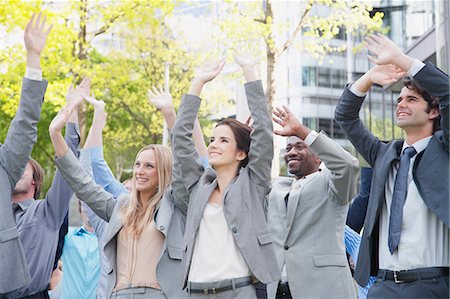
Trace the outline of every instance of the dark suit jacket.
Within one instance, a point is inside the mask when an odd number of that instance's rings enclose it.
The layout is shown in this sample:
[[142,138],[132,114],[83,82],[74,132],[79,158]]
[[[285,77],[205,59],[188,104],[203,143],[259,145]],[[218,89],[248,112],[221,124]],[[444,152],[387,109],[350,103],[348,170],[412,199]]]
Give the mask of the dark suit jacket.
[[[349,139],[374,170],[373,173],[372,184],[357,265],[355,272],[355,278],[360,285],[365,286],[370,275],[376,275],[378,268],[378,231],[380,211],[385,198],[384,188],[393,162],[398,161],[404,140],[394,140],[388,143],[383,143],[372,134],[363,124],[359,117],[359,112],[364,98],[355,96],[347,87],[343,93],[335,111],[335,117],[336,121],[346,133]],[[449,226],[449,155],[448,151],[449,139],[449,77],[432,64],[428,64],[415,75],[414,79],[433,96],[440,98],[439,106],[441,117],[441,125],[442,129],[434,133],[426,149],[417,155],[413,168],[413,179],[425,204],[445,225]]]
[[0,144],[0,294],[7,293],[25,285],[29,283],[31,279],[28,263],[21,243],[11,207],[12,193],[15,186],[22,176],[37,138],[37,124],[40,118],[41,110],[45,92],[48,84],[46,80],[38,81],[23,78],[20,104],[16,114],[10,125],[4,144]]

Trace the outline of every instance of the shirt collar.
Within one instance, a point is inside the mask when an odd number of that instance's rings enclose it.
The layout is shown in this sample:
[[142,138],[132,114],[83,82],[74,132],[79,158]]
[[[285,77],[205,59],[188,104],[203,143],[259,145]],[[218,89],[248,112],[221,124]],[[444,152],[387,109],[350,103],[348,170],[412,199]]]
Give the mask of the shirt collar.
[[27,199],[16,203],[23,211],[28,209],[34,201],[34,199]]
[[418,154],[419,153],[422,152],[427,146],[432,137],[433,136],[429,136],[419,140],[413,144],[411,145],[409,145],[406,141],[403,143],[402,152],[403,154],[404,149],[410,146],[414,147],[414,148]]
[[73,234],[74,235],[80,235],[87,234],[94,235],[88,231],[82,226],[83,227],[81,227],[74,229]]

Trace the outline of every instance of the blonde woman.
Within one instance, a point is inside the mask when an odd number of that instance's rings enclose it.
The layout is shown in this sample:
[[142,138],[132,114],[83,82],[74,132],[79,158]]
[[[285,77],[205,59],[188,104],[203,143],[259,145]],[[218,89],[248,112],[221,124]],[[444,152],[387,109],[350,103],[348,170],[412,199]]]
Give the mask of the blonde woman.
[[62,109],[52,122],[49,129],[57,158],[55,162],[64,177],[73,189],[79,199],[84,200],[95,213],[109,223],[105,235],[105,243],[104,252],[108,261],[106,297],[123,298],[179,298],[186,295],[181,291],[181,259],[182,253],[181,246],[184,229],[186,206],[183,202],[182,197],[184,192],[178,192],[176,183],[171,190],[167,190],[171,183],[172,171],[172,158],[170,150],[166,147],[161,145],[150,145],[141,149],[136,157],[133,169],[131,194],[122,194],[115,200],[113,196],[98,185],[94,183],[92,179],[84,170],[76,159],[67,149],[67,145],[61,137],[61,130],[67,119],[67,115],[73,108],[69,106]]

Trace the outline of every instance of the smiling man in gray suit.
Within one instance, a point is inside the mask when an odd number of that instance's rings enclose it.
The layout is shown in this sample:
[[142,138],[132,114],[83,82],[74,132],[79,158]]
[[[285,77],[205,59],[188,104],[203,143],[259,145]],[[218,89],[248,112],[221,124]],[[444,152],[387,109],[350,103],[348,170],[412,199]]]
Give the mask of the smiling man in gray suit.
[[33,146],[37,138],[37,123],[40,117],[43,100],[48,82],[42,79],[42,72],[40,64],[40,54],[45,45],[46,39],[51,27],[44,30],[45,18],[42,22],[40,13],[34,23],[35,17],[34,13],[25,30],[24,38],[27,55],[25,79],[23,79],[21,96],[19,108],[11,124],[7,135],[4,144],[0,144],[0,269],[0,298],[4,294],[26,285],[31,279],[27,261],[24,252],[11,208],[11,199],[13,190],[16,184],[22,176],[29,159]]
[[267,285],[267,298],[357,298],[346,256],[344,242],[344,231],[349,202],[355,193],[358,171],[358,160],[351,155],[323,133],[317,133],[302,125],[288,109],[274,109],[274,121],[282,126],[282,130],[275,130],[274,133],[283,136],[289,136],[284,157],[289,171],[296,178],[278,178],[273,183],[267,206],[267,222],[271,233],[279,267],[282,271],[282,281]]

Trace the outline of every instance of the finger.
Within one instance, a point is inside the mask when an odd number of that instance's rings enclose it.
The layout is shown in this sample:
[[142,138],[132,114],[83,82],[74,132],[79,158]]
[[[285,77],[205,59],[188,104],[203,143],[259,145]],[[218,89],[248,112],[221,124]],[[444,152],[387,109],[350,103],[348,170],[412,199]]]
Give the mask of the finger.
[[38,29],[39,27],[41,16],[42,12],[39,12],[38,16],[34,25],[34,28]]
[[31,18],[29,22],[28,22],[26,27],[25,30],[27,33],[32,27],[32,25],[35,18],[35,13],[33,13]]
[[370,55],[367,55],[368,59],[373,63],[378,65],[378,59]]
[[285,134],[280,130],[273,130],[273,133],[280,136],[285,136]]
[[156,96],[149,88],[148,93],[148,97],[151,98],[155,98]]
[[39,23],[39,31],[43,31],[47,16],[48,15],[44,15],[43,19],[41,23],[40,25]]
[[283,122],[280,118],[276,117],[273,116],[272,119],[274,122],[282,126],[283,126]]
[[47,36],[51,30],[53,26],[53,25],[52,23],[46,31],[45,32],[46,37]]
[[156,86],[152,86],[152,90],[155,95],[159,95],[160,93],[158,89],[157,90]]
[[277,107],[273,109],[272,113],[278,117],[281,118],[282,115],[281,112],[278,111],[279,108]]
[[377,35],[372,34],[368,36],[364,39],[367,41],[371,44],[375,44],[376,45],[380,44],[379,39],[375,36]]
[[292,114],[291,110],[286,106],[284,105],[282,105],[286,113],[286,115]]

